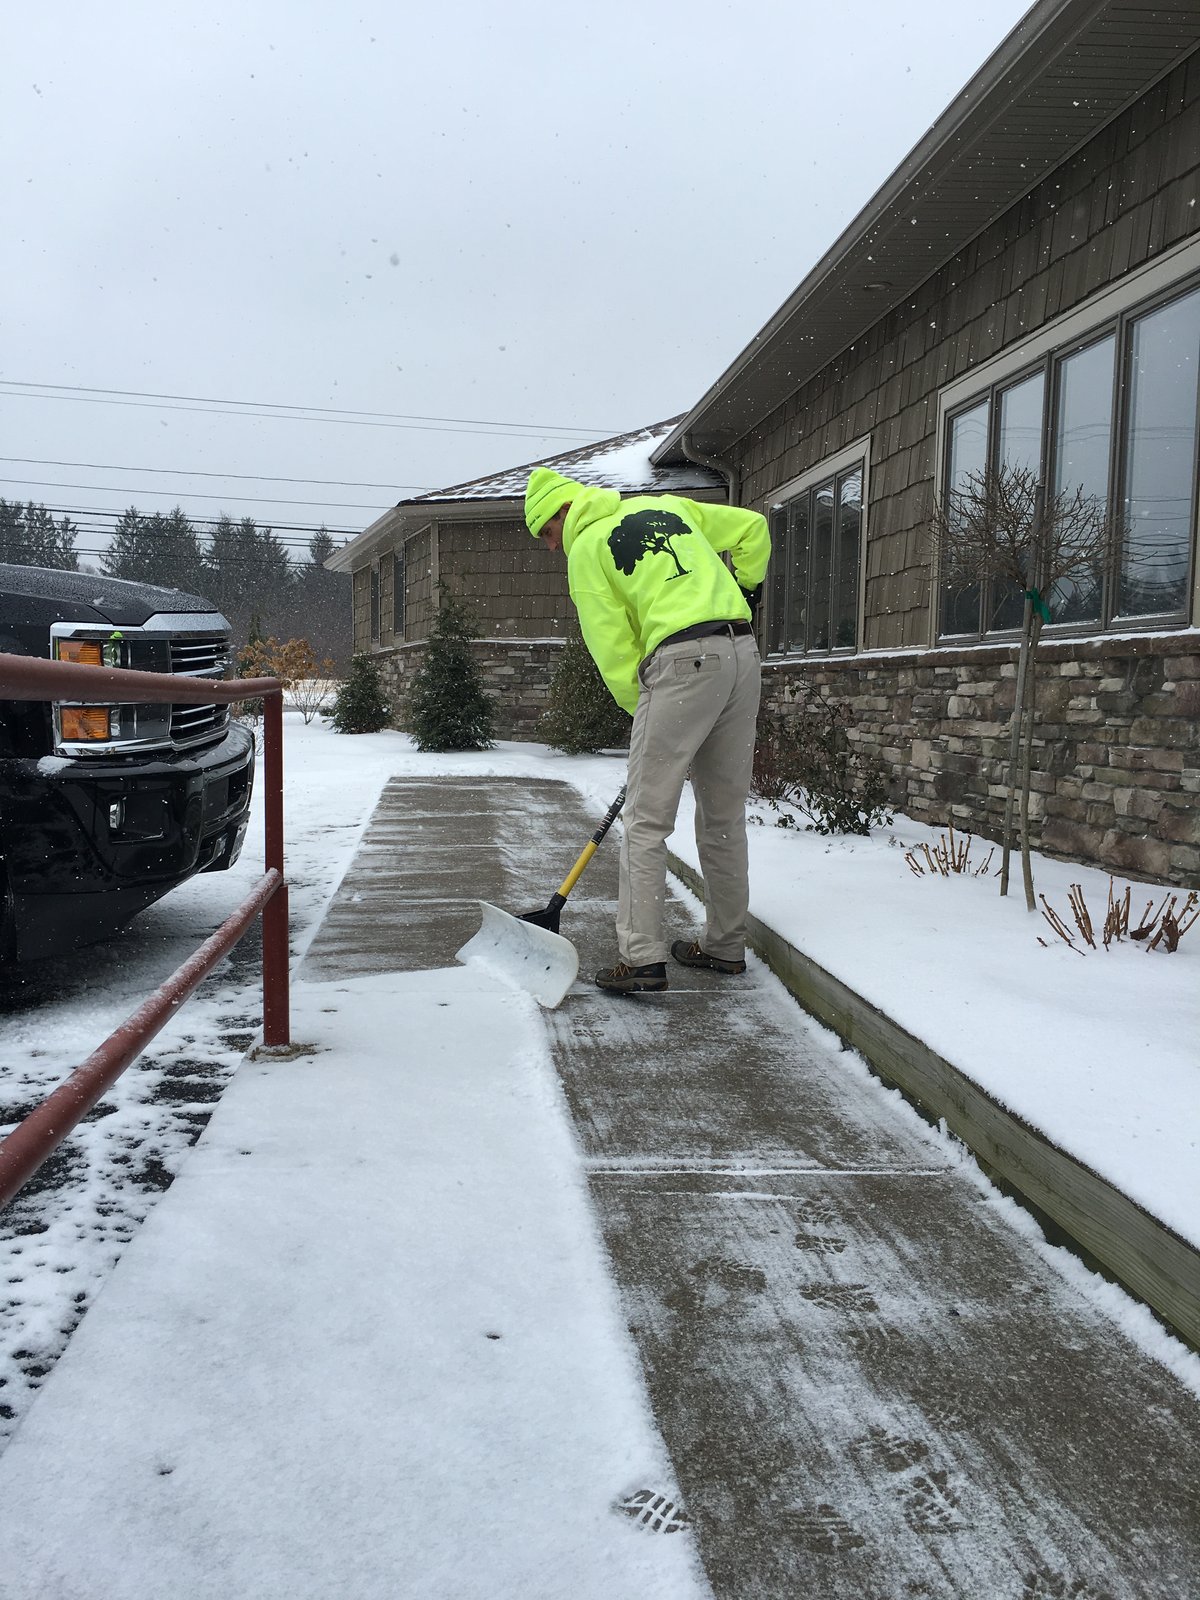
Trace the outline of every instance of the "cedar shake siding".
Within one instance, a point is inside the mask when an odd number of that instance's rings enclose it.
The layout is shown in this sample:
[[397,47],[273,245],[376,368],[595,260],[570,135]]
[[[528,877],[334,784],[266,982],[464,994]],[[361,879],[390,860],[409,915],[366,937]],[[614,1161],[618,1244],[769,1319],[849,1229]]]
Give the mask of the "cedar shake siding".
[[[799,682],[813,682],[851,707],[855,739],[883,756],[894,774],[893,800],[913,817],[999,836],[1017,651],[1012,631],[958,638],[939,635],[940,609],[926,531],[936,492],[947,480],[948,428],[955,415],[1026,371],[1046,370],[1042,438],[1061,383],[1059,362],[1110,330],[1121,373],[1133,320],[1200,284],[1200,57],[1192,54],[722,454],[740,476],[741,500],[772,515],[776,549],[763,630],[766,710],[785,711]],[[1039,648],[1038,721],[1034,751],[1033,843],[1051,853],[1096,864],[1125,875],[1200,887],[1200,604],[1197,600],[1195,413],[1177,414],[1186,437],[1173,460],[1191,489],[1177,493],[1178,525],[1190,524],[1191,553],[1176,552],[1174,616],[1123,617],[1046,632]],[[785,504],[824,486],[829,506],[860,458],[865,492],[857,569],[858,610],[840,642],[826,608],[821,649],[790,649],[779,556],[808,546],[784,541]],[[1122,378],[1111,425],[1113,451],[1132,402]],[[1194,396],[1198,350],[1187,348],[1185,387]]]
[[917,291],[754,429],[729,453],[741,471],[743,503],[766,509],[779,489],[860,438],[870,440],[863,647],[871,651],[933,644],[931,613],[932,577],[925,539],[938,455],[938,391],[1005,350],[1017,349],[1046,324],[1200,231],[1200,56],[1193,56],[977,238]]

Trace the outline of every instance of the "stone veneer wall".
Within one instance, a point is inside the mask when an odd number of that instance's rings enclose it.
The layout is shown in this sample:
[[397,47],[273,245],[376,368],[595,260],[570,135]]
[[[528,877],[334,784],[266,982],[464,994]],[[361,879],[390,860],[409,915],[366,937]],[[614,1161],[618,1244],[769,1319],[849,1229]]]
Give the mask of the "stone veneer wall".
[[[1039,648],[1031,808],[1031,842],[1051,855],[1088,862],[1119,874],[1200,888],[1200,630],[1176,634],[1048,643]],[[784,710],[801,680],[848,704],[853,741],[878,753],[894,775],[891,799],[905,814],[936,826],[950,824],[998,840],[1004,812],[1010,717],[1015,693],[1016,647],[989,647],[768,663],[764,672],[764,711]]]
[[[495,699],[497,738],[516,740],[537,740],[537,723],[547,707],[550,683],[564,643],[560,640],[475,640],[471,648],[482,669],[485,690]],[[428,645],[423,641],[376,652],[381,679],[392,706],[392,725],[402,730],[405,726],[403,704],[409,681],[423,659]]]

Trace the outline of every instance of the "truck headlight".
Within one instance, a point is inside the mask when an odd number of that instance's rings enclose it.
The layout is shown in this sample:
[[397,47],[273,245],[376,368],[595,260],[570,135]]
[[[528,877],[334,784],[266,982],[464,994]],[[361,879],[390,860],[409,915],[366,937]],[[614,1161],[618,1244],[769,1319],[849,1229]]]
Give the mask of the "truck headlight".
[[55,640],[55,658],[59,660],[88,665],[103,665],[103,647],[100,641],[96,640],[60,638]]
[[61,706],[59,710],[61,737],[64,742],[87,742],[106,741],[120,736],[120,710],[116,707],[88,706]]

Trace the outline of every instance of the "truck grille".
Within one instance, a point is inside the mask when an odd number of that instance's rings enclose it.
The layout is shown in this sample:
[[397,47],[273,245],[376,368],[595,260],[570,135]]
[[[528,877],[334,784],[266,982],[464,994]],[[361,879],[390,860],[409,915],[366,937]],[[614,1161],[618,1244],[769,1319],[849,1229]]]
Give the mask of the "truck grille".
[[[224,678],[229,660],[229,639],[223,634],[173,636],[169,642],[171,672],[179,676]],[[228,706],[176,704],[172,708],[170,727],[170,740],[175,747],[184,747],[210,740],[222,734],[229,723],[230,711]]]
[[[107,663],[141,671],[166,672],[187,679],[224,679],[230,664],[230,643],[224,618],[218,613],[162,613],[157,613],[143,625],[108,630],[93,624],[54,624],[51,628],[51,652],[56,650],[55,640],[67,637],[93,639],[105,646]],[[157,749],[184,749],[214,742],[223,736],[231,719],[229,706],[148,703],[122,707],[115,714],[120,725],[103,744],[92,745],[56,738],[56,751],[69,755],[94,755]],[[117,660],[107,653],[115,649]]]
[[229,658],[229,641],[223,634],[193,637],[174,637],[169,640],[171,669],[172,673],[199,676],[223,677]]

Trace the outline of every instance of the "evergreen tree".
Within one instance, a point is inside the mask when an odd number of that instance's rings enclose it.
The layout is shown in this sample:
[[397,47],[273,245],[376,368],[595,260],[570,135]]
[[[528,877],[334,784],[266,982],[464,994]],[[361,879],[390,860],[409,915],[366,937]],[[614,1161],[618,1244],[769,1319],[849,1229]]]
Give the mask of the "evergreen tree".
[[247,641],[252,615],[260,619],[259,631],[278,635],[286,631],[284,626],[290,606],[293,574],[285,547],[269,527],[260,527],[250,516],[235,521],[224,513],[215,524],[205,559],[205,592],[230,621],[236,645]]
[[57,524],[44,505],[24,504],[0,500],[0,562],[68,570],[78,570],[78,561],[74,546],[77,529],[65,515]]
[[319,658],[330,658],[341,669],[349,659],[352,647],[351,580],[349,574],[325,570],[324,563],[337,547],[329,532],[322,527],[309,539],[308,560],[298,566],[292,588],[288,619],[283,631],[309,640]]
[[575,634],[567,640],[550,685],[548,708],[539,725],[539,731],[546,742],[568,754],[579,754],[628,745],[631,726],[631,718],[613,699],[580,635]]
[[419,750],[448,751],[489,748],[493,742],[494,714],[492,702],[483,689],[482,674],[469,646],[477,636],[471,612],[443,586],[439,585],[439,608],[423,663],[414,674],[407,697],[407,723]]
[[103,568],[108,576],[203,594],[205,578],[201,547],[197,533],[185,513],[177,506],[170,514],[155,513],[144,517],[133,506],[126,510],[118,520]]
[[359,654],[353,657],[349,676],[338,690],[329,718],[336,732],[348,734],[376,732],[387,725],[390,709],[382,693],[377,662],[372,656]]

